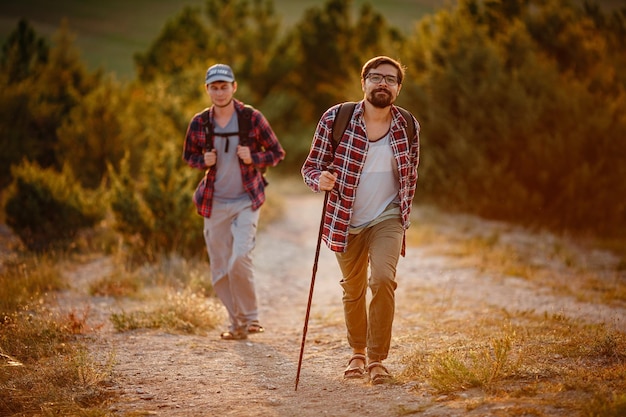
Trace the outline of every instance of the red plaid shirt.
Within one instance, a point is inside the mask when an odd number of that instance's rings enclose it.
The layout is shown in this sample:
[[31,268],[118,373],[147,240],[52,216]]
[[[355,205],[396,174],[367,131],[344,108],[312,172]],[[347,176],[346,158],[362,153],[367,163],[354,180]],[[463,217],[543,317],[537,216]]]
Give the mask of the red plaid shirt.
[[[349,226],[355,199],[355,194],[369,146],[363,116],[363,102],[361,101],[356,107],[342,139],[338,146],[333,160],[332,141],[332,126],[339,105],[333,106],[324,113],[317,126],[309,154],[301,170],[305,183],[314,191],[319,192],[319,178],[322,171],[327,169],[331,162],[337,175],[335,186],[330,192],[323,222],[322,239],[331,250],[338,252],[346,251]],[[391,106],[392,120],[390,128],[390,142],[397,164],[400,184],[399,193],[402,225],[406,231],[410,224],[410,213],[418,176],[417,169],[419,161],[419,135],[420,127],[417,120],[407,121],[395,106]],[[407,123],[415,123],[416,129],[415,137],[409,140],[406,129]],[[402,255],[404,255],[405,246],[403,241]]]
[[[252,164],[246,165],[240,159],[240,167],[244,188],[252,203],[252,210],[259,209],[265,201],[265,195],[264,191],[266,183],[260,170],[266,167],[275,166],[285,157],[285,153],[270,125],[261,112],[255,109],[251,116],[251,123],[252,127],[249,133]],[[204,160],[204,153],[207,141],[200,111],[194,116],[188,126],[184,144],[183,158],[190,167],[206,170],[206,174],[195,190],[194,199],[198,213],[204,217],[210,217],[214,192],[214,186],[216,175],[216,166],[207,169]],[[244,107],[243,103],[234,99],[235,110],[240,113]],[[209,119],[213,121],[213,108],[209,108]]]

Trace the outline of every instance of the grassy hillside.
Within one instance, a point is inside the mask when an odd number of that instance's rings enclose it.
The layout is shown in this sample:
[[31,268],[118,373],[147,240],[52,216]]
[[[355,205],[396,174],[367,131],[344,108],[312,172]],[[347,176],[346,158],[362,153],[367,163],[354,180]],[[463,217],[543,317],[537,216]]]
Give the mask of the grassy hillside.
[[[103,2],[88,0],[6,0],[0,2],[0,40],[3,44],[8,34],[14,30],[19,19],[23,17],[29,21],[40,35],[51,36],[58,28],[63,18],[67,18],[70,28],[76,35],[76,44],[81,51],[81,55],[90,68],[102,67],[107,71],[115,72],[122,79],[132,78],[134,71],[132,57],[134,53],[144,51],[150,43],[159,33],[166,21],[174,16],[186,5],[201,6],[205,0],[110,0]],[[449,0],[375,0],[370,2],[375,8],[386,16],[388,20],[398,27],[408,31],[419,18],[446,4]],[[275,0],[276,11],[282,18],[285,25],[289,25],[299,20],[305,10],[310,7],[323,5],[326,0]],[[359,8],[367,0],[353,0],[355,8]]]
[[[76,44],[79,48],[83,58],[90,68],[102,67],[108,72],[115,72],[119,78],[126,79],[134,77],[133,53],[144,51],[161,30],[166,21],[174,16],[186,5],[201,6],[205,0],[109,0],[105,2],[90,0],[2,0],[0,4],[0,42],[4,43],[8,34],[14,30],[19,19],[24,17],[32,24],[40,35],[51,36],[58,28],[63,18],[67,18],[70,28],[76,35]],[[353,0],[354,7],[359,8],[368,1],[394,25],[408,32],[421,17],[447,5],[456,4],[456,0]],[[323,5],[327,0],[274,0],[277,12],[282,17],[285,25],[290,25],[298,21],[307,8]],[[598,0],[599,3],[608,9],[614,9],[624,6],[623,0]]]

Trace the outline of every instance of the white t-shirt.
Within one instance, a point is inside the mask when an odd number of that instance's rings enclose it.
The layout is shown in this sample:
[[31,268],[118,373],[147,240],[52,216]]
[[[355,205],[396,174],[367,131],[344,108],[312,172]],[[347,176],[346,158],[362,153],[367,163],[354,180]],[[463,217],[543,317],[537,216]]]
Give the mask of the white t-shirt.
[[367,225],[381,215],[392,202],[398,201],[399,183],[397,164],[390,143],[389,132],[384,137],[374,142],[370,142],[364,165],[356,191],[356,195],[350,224],[350,228],[360,228]]

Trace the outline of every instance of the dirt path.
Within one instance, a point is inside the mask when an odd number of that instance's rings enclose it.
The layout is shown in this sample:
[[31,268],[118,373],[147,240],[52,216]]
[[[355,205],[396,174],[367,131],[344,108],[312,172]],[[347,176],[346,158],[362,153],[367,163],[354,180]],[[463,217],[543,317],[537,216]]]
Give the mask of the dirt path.
[[[77,289],[65,296],[61,303],[66,308],[80,310],[87,304],[91,305],[91,320],[105,324],[96,335],[92,351],[103,358],[114,354],[114,388],[122,394],[111,409],[118,415],[201,416],[326,416],[345,417],[358,415],[391,416],[421,412],[422,416],[447,416],[484,415],[485,410],[472,412],[453,402],[439,401],[416,383],[372,386],[364,381],[344,381],[341,375],[350,351],[345,338],[338,270],[333,254],[324,246],[321,251],[299,387],[295,392],[294,386],[323,196],[311,194],[287,195],[285,202],[287,209],[284,218],[259,234],[255,258],[262,322],[267,331],[246,341],[227,342],[219,340],[220,329],[210,332],[207,336],[175,335],[159,331],[140,331],[116,333],[107,322],[107,317],[121,306],[109,299],[88,297],[80,288],[91,277],[104,274],[109,267],[106,260],[85,265],[72,272],[71,280]],[[408,248],[407,257],[400,260],[398,276],[397,311],[390,357],[386,362],[392,373],[397,374],[403,369],[401,358],[417,347],[406,339],[407,335],[424,334],[424,345],[445,342],[445,336],[438,333],[438,320],[459,316],[476,317],[491,308],[556,312],[598,322],[607,322],[626,332],[625,311],[577,301],[570,297],[558,297],[526,280],[513,277],[493,277],[482,273],[462,258],[447,255],[445,249],[439,244]],[[426,304],[440,306],[438,318],[420,314],[419,305]]]

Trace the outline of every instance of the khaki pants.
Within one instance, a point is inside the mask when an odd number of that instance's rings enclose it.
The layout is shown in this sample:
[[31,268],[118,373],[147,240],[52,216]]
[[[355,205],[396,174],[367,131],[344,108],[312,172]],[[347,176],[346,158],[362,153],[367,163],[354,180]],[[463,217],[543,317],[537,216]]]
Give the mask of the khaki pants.
[[[343,289],[343,302],[348,341],[353,349],[367,349],[367,355],[370,361],[381,361],[387,358],[390,346],[392,327],[395,309],[396,269],[402,246],[404,231],[399,219],[389,219],[370,227],[355,235],[350,235],[346,252],[336,254],[343,277],[340,283]],[[366,299],[368,285],[371,291],[371,300],[368,309]],[[368,265],[371,271],[368,281]]]
[[230,324],[229,330],[233,331],[258,321],[258,309],[253,270],[252,253],[255,246],[256,234],[259,215],[259,210],[253,211],[249,199],[244,199],[235,202],[223,203],[214,202],[211,217],[204,219],[204,236],[210,263],[210,267],[213,287],[218,297],[224,305],[228,313]]

